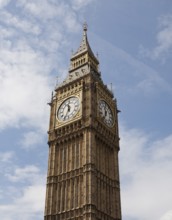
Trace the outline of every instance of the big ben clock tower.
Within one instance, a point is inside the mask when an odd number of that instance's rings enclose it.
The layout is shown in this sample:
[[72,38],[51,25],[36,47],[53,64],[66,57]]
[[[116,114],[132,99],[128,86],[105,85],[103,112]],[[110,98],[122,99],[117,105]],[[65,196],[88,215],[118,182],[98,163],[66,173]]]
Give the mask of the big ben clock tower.
[[77,51],[71,56],[69,72],[67,78],[55,90],[55,94],[52,98],[50,105],[51,107],[48,145],[49,143],[49,156],[47,180],[45,213],[44,220],[121,220],[120,190],[118,157],[119,147],[118,122],[118,112],[117,105],[112,93],[103,82],[99,70],[99,62],[92,51],[87,38],[87,25],[83,26],[83,37],[80,45]]

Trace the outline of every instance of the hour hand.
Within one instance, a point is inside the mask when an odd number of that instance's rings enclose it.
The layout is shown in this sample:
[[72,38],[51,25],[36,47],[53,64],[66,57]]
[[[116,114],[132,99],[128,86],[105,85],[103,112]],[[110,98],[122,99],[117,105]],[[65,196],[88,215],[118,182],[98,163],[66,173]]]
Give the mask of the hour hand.
[[68,111],[66,112],[70,112],[71,107],[70,106],[68,103]]
[[70,105],[68,103],[67,108],[67,110],[65,116],[64,114],[64,119],[66,119],[66,116],[67,118],[69,111],[70,113]]

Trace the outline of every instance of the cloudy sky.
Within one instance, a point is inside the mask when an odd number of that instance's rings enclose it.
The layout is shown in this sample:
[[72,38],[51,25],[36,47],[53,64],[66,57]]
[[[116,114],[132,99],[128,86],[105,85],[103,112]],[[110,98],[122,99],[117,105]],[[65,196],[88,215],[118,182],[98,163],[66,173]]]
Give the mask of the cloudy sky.
[[114,93],[118,101],[118,106],[121,111],[119,118],[121,143],[120,160],[121,194],[123,220],[172,220],[172,119],[171,115],[172,109],[172,14],[172,0],[166,0],[62,0],[0,0],[0,145],[0,218],[4,220],[39,220],[43,219],[48,150],[47,135],[49,116],[49,108],[47,104],[51,97],[51,93],[55,86],[63,80],[67,74],[72,50],[76,50],[81,40],[83,22],[88,21],[88,35],[91,46],[94,52],[99,54],[100,66],[103,80],[108,85],[112,82]]

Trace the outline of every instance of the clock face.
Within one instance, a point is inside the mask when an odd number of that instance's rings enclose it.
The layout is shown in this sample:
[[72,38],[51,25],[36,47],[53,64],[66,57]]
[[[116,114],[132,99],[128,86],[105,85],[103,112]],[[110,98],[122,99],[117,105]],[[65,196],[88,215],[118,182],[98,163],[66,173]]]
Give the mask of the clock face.
[[67,99],[60,105],[60,106],[57,111],[57,117],[59,120],[60,121],[67,121],[73,118],[77,113],[80,107],[80,102],[78,97],[71,97]]
[[104,100],[100,100],[99,103],[99,111],[100,115],[103,119],[104,123],[110,127],[112,127],[114,124],[113,114],[109,106]]

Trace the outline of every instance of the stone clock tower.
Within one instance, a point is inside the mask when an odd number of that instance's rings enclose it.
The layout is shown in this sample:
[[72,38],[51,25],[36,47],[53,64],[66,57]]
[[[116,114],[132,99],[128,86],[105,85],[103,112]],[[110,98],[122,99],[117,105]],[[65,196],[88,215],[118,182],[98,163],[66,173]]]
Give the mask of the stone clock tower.
[[50,104],[51,107],[48,145],[49,143],[49,156],[47,180],[45,215],[44,220],[121,220],[120,190],[119,175],[118,153],[119,149],[118,120],[117,114],[118,112],[117,105],[112,93],[103,82],[99,70],[99,62],[93,53],[89,45],[87,38],[87,26],[84,24],[83,33],[83,37],[80,45],[77,51],[72,56],[70,62],[70,67],[68,75],[65,81],[56,88]]

